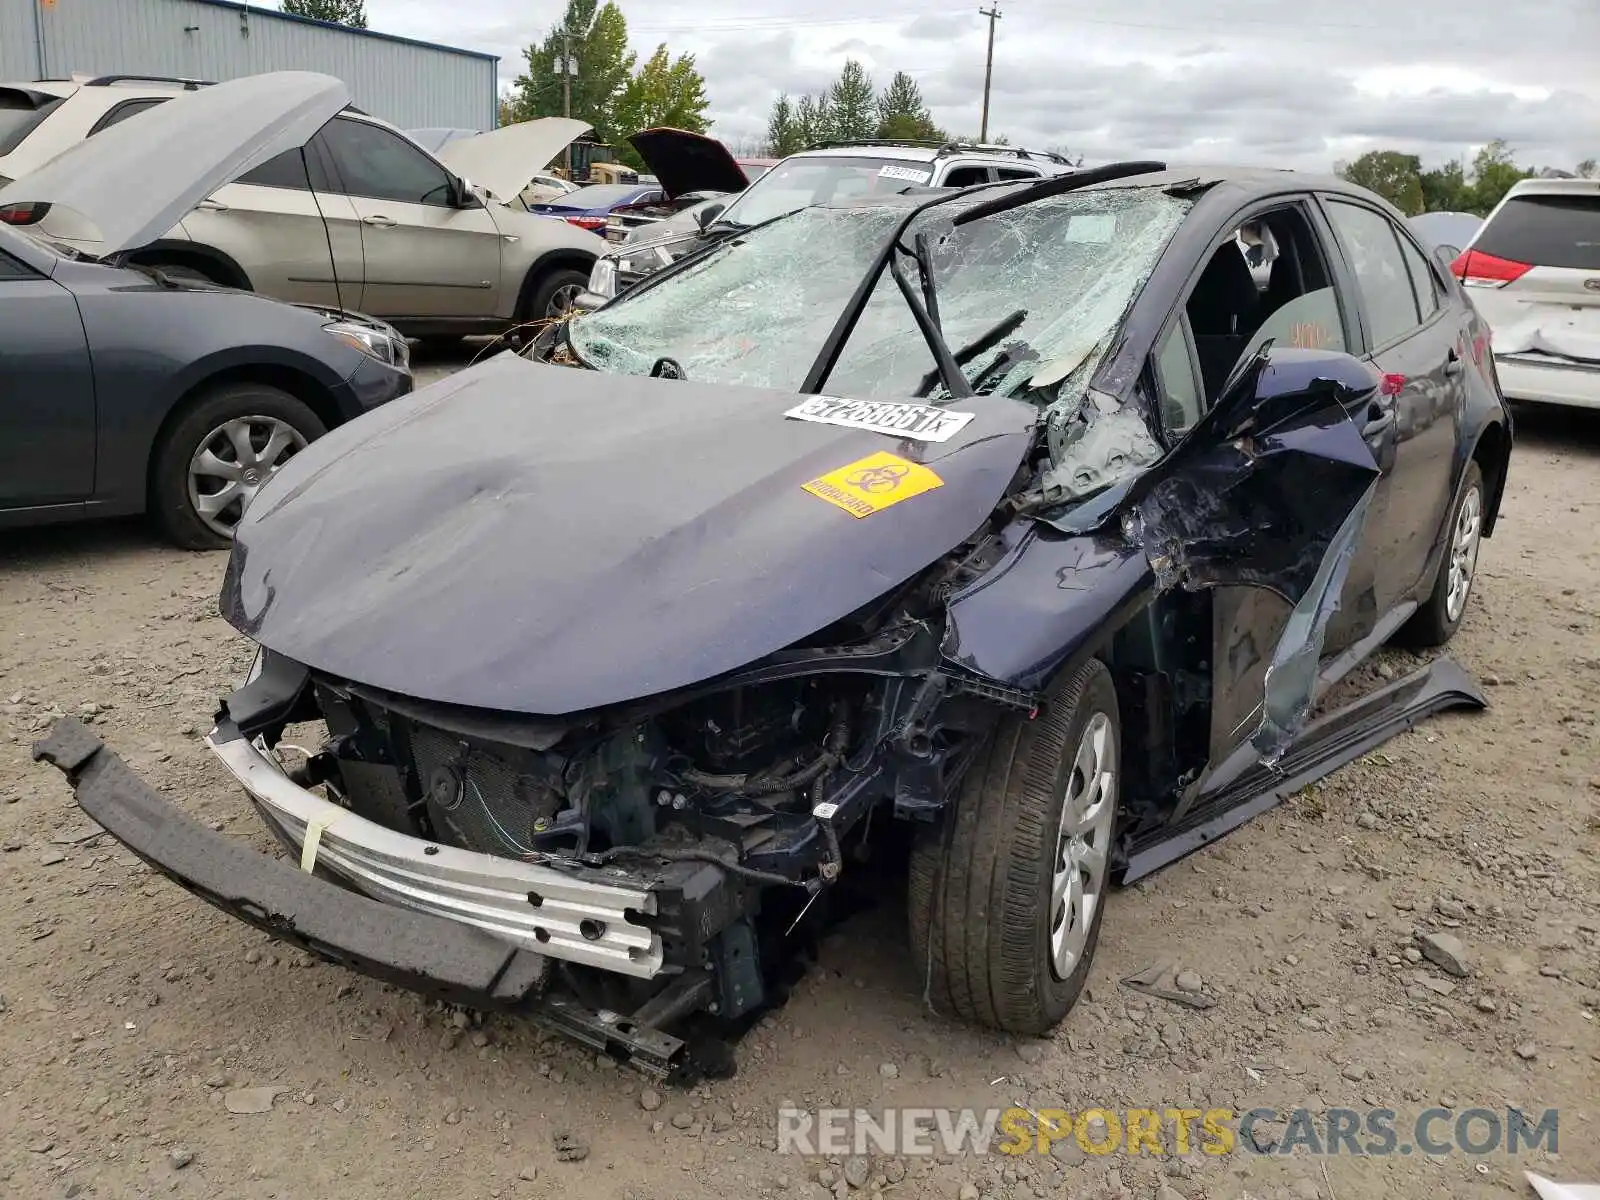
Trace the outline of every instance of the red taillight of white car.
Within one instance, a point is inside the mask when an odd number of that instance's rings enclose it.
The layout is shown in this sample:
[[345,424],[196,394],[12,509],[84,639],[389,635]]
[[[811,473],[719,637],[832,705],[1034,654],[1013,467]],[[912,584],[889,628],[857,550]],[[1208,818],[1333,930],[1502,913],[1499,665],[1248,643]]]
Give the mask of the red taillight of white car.
[[40,221],[48,214],[51,206],[47,203],[38,204],[30,203],[0,207],[0,222],[16,226],[24,226],[34,224]]
[[1452,264],[1451,270],[1464,286],[1473,287],[1502,288],[1518,279],[1531,269],[1531,265],[1469,249],[1461,254]]
[[570,216],[565,218],[567,222],[584,229],[591,231],[599,231],[606,228],[606,218],[593,216]]

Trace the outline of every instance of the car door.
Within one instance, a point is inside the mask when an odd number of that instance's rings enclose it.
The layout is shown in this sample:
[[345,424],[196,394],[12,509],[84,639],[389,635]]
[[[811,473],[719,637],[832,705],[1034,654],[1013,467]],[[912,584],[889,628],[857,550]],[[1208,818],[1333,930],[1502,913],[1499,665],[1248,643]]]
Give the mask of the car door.
[[285,151],[215,192],[185,217],[179,228],[188,239],[219,250],[240,265],[255,291],[291,302],[353,308],[361,307],[364,269],[359,217],[350,199],[336,191],[315,140],[305,148]]
[[0,249],[0,510],[87,501],[94,487],[96,407],[89,347],[75,297],[65,288]]
[[[1234,215],[1210,241],[1206,261],[1168,318],[1150,359],[1151,376],[1168,444],[1175,444],[1209,409],[1224,381],[1265,344],[1361,353],[1355,301],[1341,286],[1331,243],[1309,197],[1277,197]],[[1274,602],[1253,588],[1218,590],[1215,608],[1215,687],[1219,695],[1243,695],[1250,689],[1238,686],[1266,669],[1263,647],[1273,639]],[[1364,540],[1348,563],[1338,608],[1325,631],[1324,651],[1335,654],[1370,634],[1378,618],[1377,551]],[[1265,292],[1257,291],[1236,234],[1247,222],[1268,229],[1284,258],[1283,267],[1297,294],[1287,298],[1272,287],[1270,271]],[[1372,430],[1368,446],[1381,466],[1387,457],[1388,435],[1380,428]],[[1347,414],[1364,429],[1368,416],[1364,411]]]
[[1459,413],[1464,402],[1463,375],[1467,353],[1464,314],[1443,302],[1443,288],[1426,256],[1399,223],[1383,212],[1353,199],[1327,195],[1322,201],[1354,287],[1369,358],[1385,378],[1365,426],[1371,445],[1388,445],[1379,461],[1386,474],[1368,527],[1369,550],[1375,554],[1378,610],[1396,619],[1420,586],[1452,495],[1451,479]]
[[502,236],[489,211],[477,200],[460,201],[456,178],[408,139],[384,127],[342,115],[329,123],[317,137],[330,158],[337,188],[350,201],[360,222],[365,272],[361,308],[375,315],[390,318],[492,318],[496,312],[501,268]]

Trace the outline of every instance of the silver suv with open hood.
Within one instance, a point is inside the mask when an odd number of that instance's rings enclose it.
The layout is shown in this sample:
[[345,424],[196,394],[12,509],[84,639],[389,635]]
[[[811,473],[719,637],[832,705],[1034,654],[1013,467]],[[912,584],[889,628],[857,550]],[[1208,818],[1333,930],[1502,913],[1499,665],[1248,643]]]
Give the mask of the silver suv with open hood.
[[[138,249],[133,261],[159,267],[168,275],[252,290],[294,302],[361,309],[388,320],[410,336],[437,338],[500,333],[566,312],[606,243],[587,231],[529,214],[516,198],[532,177],[588,126],[580,121],[551,117],[449,142],[435,155],[376,117],[347,106],[313,132],[307,144],[263,161],[179,212]],[[103,130],[139,112],[189,100],[212,85],[149,81],[112,87],[73,84],[79,91],[117,96],[119,103],[92,123],[73,125],[74,143],[97,142]],[[37,207],[7,214],[8,223],[33,227],[96,254],[104,251],[96,232]],[[24,155],[32,140],[49,133],[57,149],[62,139],[49,131],[60,122],[58,113],[38,128],[11,158],[37,169],[39,156]],[[145,148],[153,163],[185,148],[150,145]]]

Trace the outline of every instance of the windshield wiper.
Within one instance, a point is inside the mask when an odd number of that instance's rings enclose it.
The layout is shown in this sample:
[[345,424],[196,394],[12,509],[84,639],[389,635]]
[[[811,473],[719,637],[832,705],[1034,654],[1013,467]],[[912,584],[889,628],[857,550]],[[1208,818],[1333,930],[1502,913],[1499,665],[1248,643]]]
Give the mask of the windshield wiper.
[[[970,196],[970,189],[949,189],[949,195],[936,195],[914,208],[898,223],[857,286],[817,354],[799,390],[803,394],[816,394],[822,390],[867,306],[881,276],[902,250],[901,240],[912,223],[931,208]],[[1034,184],[1006,192],[961,214],[952,223],[958,225],[1028,204],[1035,201],[1112,180],[1164,171],[1167,164],[1153,161],[1123,162],[1046,178]],[[924,328],[924,336],[939,357],[933,338],[943,341],[935,326],[932,339]],[[925,308],[918,319],[919,327],[928,316]],[[993,189],[1008,185],[989,184]],[[912,307],[915,317],[920,304]],[[941,363],[941,376],[947,374]]]
[[[1028,316],[1028,310],[1017,310],[952,354],[956,365],[963,366],[979,355],[992,348],[1022,325]],[[939,370],[935,369],[925,375],[913,395],[918,398],[924,398],[942,378]],[[977,381],[970,381],[974,386]]]
[[[889,269],[907,304],[937,364],[937,375],[952,398],[966,397],[973,394],[961,369],[944,338],[933,316],[902,268],[899,259],[891,261]],[[924,289],[930,299],[934,299],[931,277],[925,276]]]

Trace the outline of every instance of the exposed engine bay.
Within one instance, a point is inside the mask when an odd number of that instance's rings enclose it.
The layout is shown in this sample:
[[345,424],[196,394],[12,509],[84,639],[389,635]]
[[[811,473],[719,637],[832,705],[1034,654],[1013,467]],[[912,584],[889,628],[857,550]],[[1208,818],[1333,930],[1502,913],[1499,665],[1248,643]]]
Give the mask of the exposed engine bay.
[[[782,957],[769,949],[856,858],[865,858],[875,817],[932,821],[957,785],[973,751],[1000,713],[1034,704],[1032,696],[973,679],[969,691],[939,658],[943,599],[986,569],[1002,551],[999,539],[984,532],[920,576],[815,636],[728,680],[619,708],[551,720],[453,708],[327,677],[264,650],[250,681],[227,701],[218,718],[275,755],[293,782],[376,824],[437,846],[547,867],[592,880],[624,877],[651,890],[657,911],[627,914],[660,938],[659,968],[623,974],[583,963],[559,937],[534,924],[526,947],[550,958],[564,982],[594,1011],[646,1012],[657,1026],[681,1007],[735,1019],[762,1006]],[[326,725],[322,744],[303,748],[284,739],[286,727],[310,721]],[[579,922],[580,935],[602,948],[614,932],[599,915]]]

